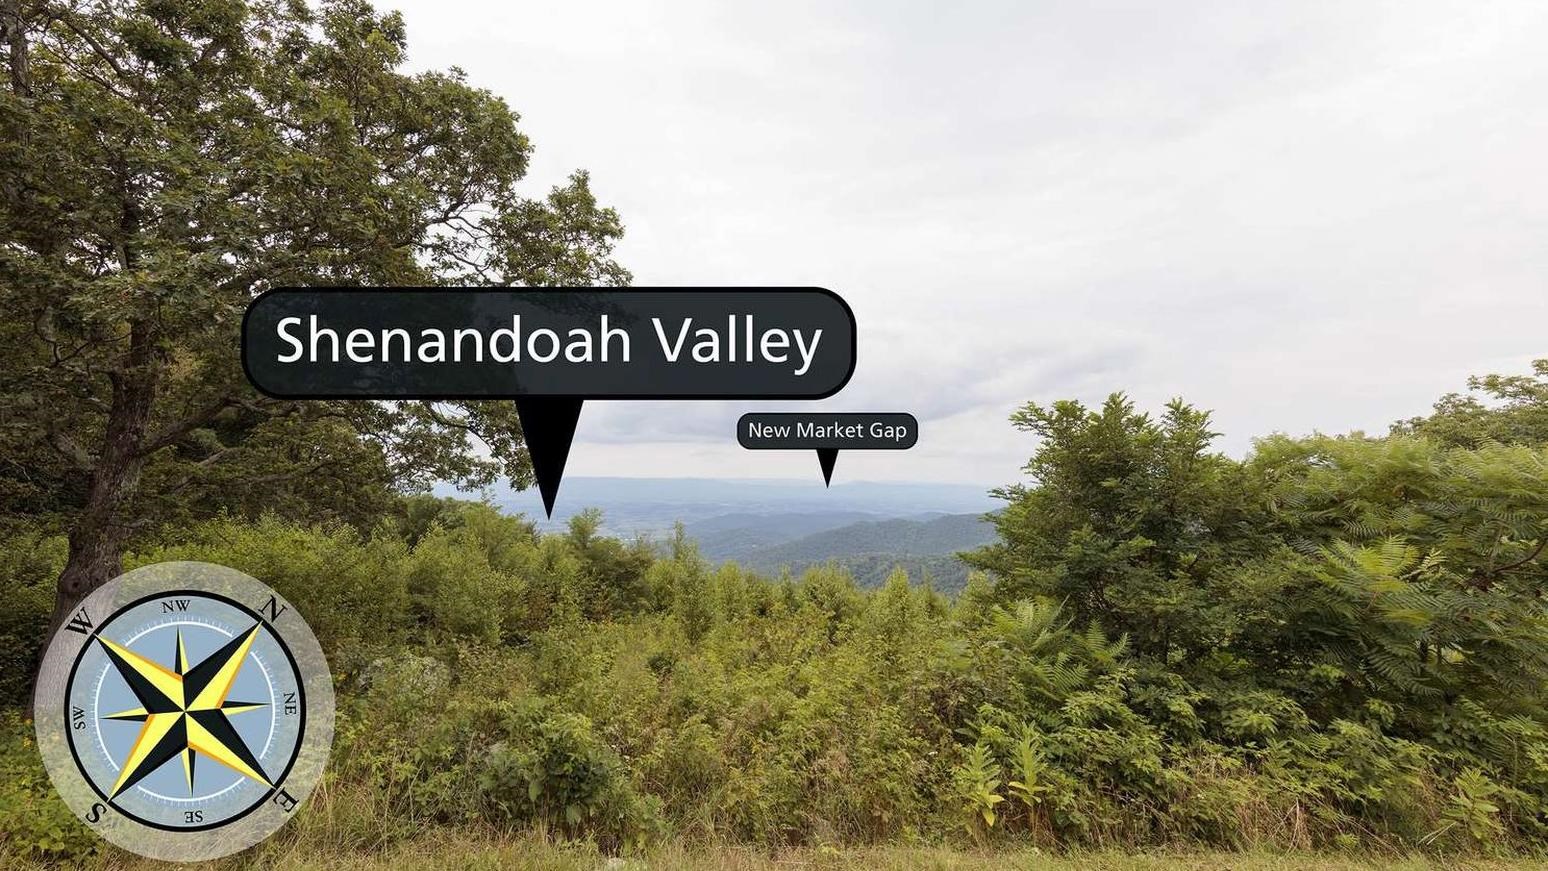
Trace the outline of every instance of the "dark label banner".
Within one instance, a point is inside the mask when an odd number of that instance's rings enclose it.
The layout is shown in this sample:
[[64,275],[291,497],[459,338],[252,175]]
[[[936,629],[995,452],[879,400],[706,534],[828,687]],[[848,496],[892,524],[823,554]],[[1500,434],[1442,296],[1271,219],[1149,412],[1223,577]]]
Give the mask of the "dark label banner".
[[836,413],[800,412],[796,413],[747,413],[737,423],[737,438],[742,447],[753,450],[823,449],[906,450],[914,446],[918,439],[918,422],[911,413]]
[[242,356],[249,379],[261,392],[280,398],[492,398],[549,397],[613,399],[816,399],[833,395],[848,382],[856,363],[856,325],[850,308],[838,295],[820,288],[576,289],[281,289],[262,294],[249,306],[243,325]]

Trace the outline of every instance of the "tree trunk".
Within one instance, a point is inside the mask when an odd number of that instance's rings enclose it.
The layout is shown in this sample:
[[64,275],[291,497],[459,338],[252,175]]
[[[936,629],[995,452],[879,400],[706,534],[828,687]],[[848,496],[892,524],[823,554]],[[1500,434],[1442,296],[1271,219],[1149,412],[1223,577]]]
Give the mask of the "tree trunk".
[[60,626],[87,595],[120,572],[122,551],[127,531],[119,509],[135,494],[145,459],[141,449],[146,436],[158,378],[152,329],[148,321],[138,320],[131,325],[129,350],[122,368],[112,374],[112,401],[101,447],[97,454],[84,507],[69,532],[69,556],[58,582],[50,632]]
[[21,0],[0,0],[0,34],[4,37],[8,50],[8,61],[12,90],[17,96],[26,97],[31,95],[29,67],[25,25],[21,11]]

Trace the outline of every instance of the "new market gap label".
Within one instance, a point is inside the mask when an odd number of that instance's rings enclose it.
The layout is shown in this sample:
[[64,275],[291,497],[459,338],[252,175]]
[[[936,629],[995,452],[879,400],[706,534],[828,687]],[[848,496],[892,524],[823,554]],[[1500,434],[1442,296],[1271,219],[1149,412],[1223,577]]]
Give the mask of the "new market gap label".
[[751,450],[784,450],[811,449],[816,451],[826,484],[830,486],[838,451],[842,449],[875,450],[906,450],[918,443],[919,423],[912,414],[900,412],[870,413],[839,413],[803,412],[799,413],[750,413],[742,416],[737,425],[737,438],[742,447]]

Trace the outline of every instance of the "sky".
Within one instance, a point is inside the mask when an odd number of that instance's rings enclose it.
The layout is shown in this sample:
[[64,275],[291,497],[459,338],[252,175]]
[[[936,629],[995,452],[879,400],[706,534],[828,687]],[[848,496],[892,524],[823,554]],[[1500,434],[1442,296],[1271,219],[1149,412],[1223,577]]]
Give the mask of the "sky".
[[1175,395],[1213,411],[1221,450],[1240,456],[1267,432],[1381,432],[1482,372],[1520,372],[1548,351],[1548,5],[1539,2],[1055,3],[1027,2],[563,2],[377,0],[406,15],[411,69],[458,67],[516,108],[533,143],[532,196],[584,167],[600,200],[620,211],[628,233],[615,252],[640,286],[819,285],[848,300],[859,322],[858,371],[841,394],[819,403],[589,402],[581,418],[567,475],[810,478],[818,473],[810,452],[744,452],[734,440],[735,419],[747,410],[911,411],[922,423],[919,444],[909,452],[845,452],[834,480],[919,480],[997,485],[1015,481],[1036,443],[1007,422],[1021,404],[1074,398],[1093,403],[1120,389],[1151,411]]

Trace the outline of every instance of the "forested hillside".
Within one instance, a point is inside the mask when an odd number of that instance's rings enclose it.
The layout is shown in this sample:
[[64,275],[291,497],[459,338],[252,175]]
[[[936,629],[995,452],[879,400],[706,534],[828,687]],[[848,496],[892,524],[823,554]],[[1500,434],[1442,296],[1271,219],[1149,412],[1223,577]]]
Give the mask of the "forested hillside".
[[[302,609],[325,644],[340,691],[340,720],[329,787],[263,851],[392,849],[434,829],[471,836],[532,827],[624,852],[665,844],[820,845],[923,842],[1071,849],[1091,845],[1456,852],[1542,851],[1548,843],[1548,559],[1548,360],[1529,376],[1487,378],[1385,436],[1268,437],[1243,461],[1212,452],[1208,415],[1179,402],[1150,417],[1117,395],[1095,410],[1072,402],[1025,406],[1014,423],[1037,437],[1026,481],[1004,489],[996,542],[971,557],[982,569],[955,598],[913,584],[900,572],[875,592],[828,568],[777,581],[733,564],[710,564],[682,537],[666,553],[596,535],[595,515],[577,517],[566,534],[537,534],[529,523],[477,504],[411,496],[369,523],[304,523],[261,511],[160,528],[137,541],[127,564],[197,558],[232,565],[272,584]],[[48,616],[66,544],[47,524],[11,516],[0,562],[5,699],[20,706]],[[20,708],[9,709],[0,764],[0,849],[10,856],[75,857],[103,849],[51,795]]]
[[809,535],[761,552],[756,559],[763,564],[798,563],[819,560],[835,554],[862,553],[909,555],[948,554],[987,544],[993,537],[993,526],[979,515],[949,515],[927,520],[898,519],[877,521],[863,521]]
[[825,531],[875,519],[874,515],[849,511],[823,512],[810,511],[798,513],[762,514],[736,513],[716,516],[685,525],[685,534],[694,540],[706,558],[717,561],[730,559],[746,562],[753,553]]
[[835,528],[821,530],[789,540],[733,551],[725,546],[725,532],[712,539],[726,556],[760,572],[776,574],[783,570],[799,572],[811,566],[830,563],[845,569],[863,588],[879,587],[893,570],[900,567],[917,580],[928,580],[935,589],[953,593],[965,586],[969,567],[957,557],[957,553],[983,546],[994,539],[994,526],[980,514],[963,514],[921,519],[862,520]]

